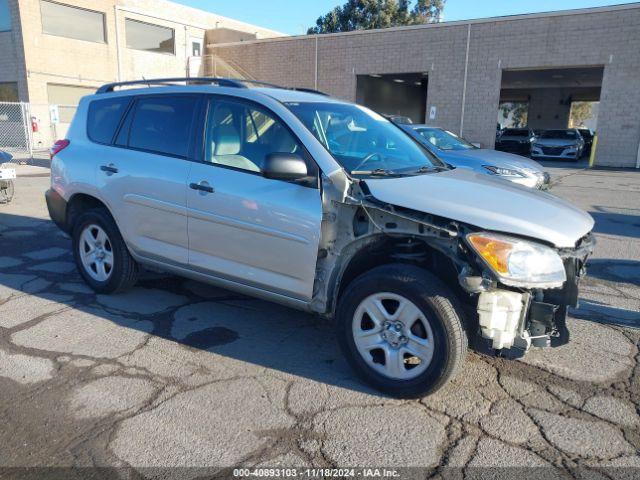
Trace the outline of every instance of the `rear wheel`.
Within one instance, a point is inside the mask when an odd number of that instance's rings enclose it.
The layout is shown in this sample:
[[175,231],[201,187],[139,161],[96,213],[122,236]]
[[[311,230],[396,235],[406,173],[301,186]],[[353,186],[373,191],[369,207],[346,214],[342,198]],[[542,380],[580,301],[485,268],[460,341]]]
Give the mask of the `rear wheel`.
[[359,376],[375,388],[392,395],[402,397],[417,397],[434,392],[454,376],[463,363],[466,355],[467,341],[460,317],[455,307],[453,294],[432,274],[415,266],[395,264],[376,268],[360,276],[350,284],[340,300],[336,317],[340,344],[349,362]]
[[72,238],[74,258],[78,269],[85,282],[95,291],[99,293],[111,293],[126,290],[135,284],[138,276],[138,265],[131,256],[121,235],[111,215],[103,208],[88,211],[80,215],[74,225]]

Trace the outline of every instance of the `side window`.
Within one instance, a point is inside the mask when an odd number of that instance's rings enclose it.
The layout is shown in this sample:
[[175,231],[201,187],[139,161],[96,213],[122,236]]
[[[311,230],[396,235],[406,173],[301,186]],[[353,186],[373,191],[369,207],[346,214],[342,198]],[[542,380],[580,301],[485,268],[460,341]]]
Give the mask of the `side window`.
[[88,112],[87,129],[88,138],[95,142],[105,144],[110,144],[124,112],[130,100],[128,97],[117,98],[93,101],[89,106]]
[[281,121],[261,109],[238,102],[224,100],[220,101],[212,100],[209,109],[206,132],[205,162],[231,167],[253,172],[261,172],[267,155],[274,153],[302,153],[302,149],[297,141]]
[[167,96],[142,97],[137,101],[130,129],[128,147],[150,151],[157,153],[180,157],[187,157],[194,113],[197,103],[197,98],[193,96]]

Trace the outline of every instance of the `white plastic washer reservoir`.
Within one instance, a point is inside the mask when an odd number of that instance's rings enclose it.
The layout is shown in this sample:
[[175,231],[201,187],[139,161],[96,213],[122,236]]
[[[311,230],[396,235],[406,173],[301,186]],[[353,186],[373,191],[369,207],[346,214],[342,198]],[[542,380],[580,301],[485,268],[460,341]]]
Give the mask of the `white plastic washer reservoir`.
[[494,349],[512,348],[516,336],[523,306],[523,295],[515,292],[501,291],[484,292],[479,295],[478,306],[479,322],[483,337],[492,340]]

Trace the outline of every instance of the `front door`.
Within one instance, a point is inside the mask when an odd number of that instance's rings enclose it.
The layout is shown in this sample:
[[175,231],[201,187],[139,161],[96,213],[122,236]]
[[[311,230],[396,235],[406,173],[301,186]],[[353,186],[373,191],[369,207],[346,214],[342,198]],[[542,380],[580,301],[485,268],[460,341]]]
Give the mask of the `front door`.
[[250,103],[233,99],[215,97],[209,101],[203,162],[193,164],[189,178],[187,194],[187,205],[189,217],[189,262],[192,268],[241,283],[304,300],[311,299],[313,287],[322,215],[320,192],[316,185],[309,186],[264,178],[260,172],[266,155],[273,153],[304,153],[303,148],[287,127],[274,115]]
[[129,112],[115,140],[116,146],[104,148],[100,156],[97,175],[99,188],[114,213],[123,236],[129,247],[138,255],[171,263],[184,265],[188,264],[188,249],[186,199],[187,181],[192,162],[188,160],[193,120],[198,107],[199,97],[192,95],[156,95],[139,97]]

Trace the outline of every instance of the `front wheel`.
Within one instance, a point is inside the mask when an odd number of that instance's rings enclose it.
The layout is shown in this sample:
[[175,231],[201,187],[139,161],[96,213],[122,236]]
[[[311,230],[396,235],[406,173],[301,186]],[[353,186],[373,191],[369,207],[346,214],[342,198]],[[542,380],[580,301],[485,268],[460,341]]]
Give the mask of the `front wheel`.
[[435,392],[457,373],[466,356],[467,340],[460,317],[454,305],[454,295],[431,273],[411,265],[393,264],[376,268],[360,276],[349,285],[340,299],[336,317],[340,345],[350,364],[358,375],[375,388],[393,396],[414,398]]

